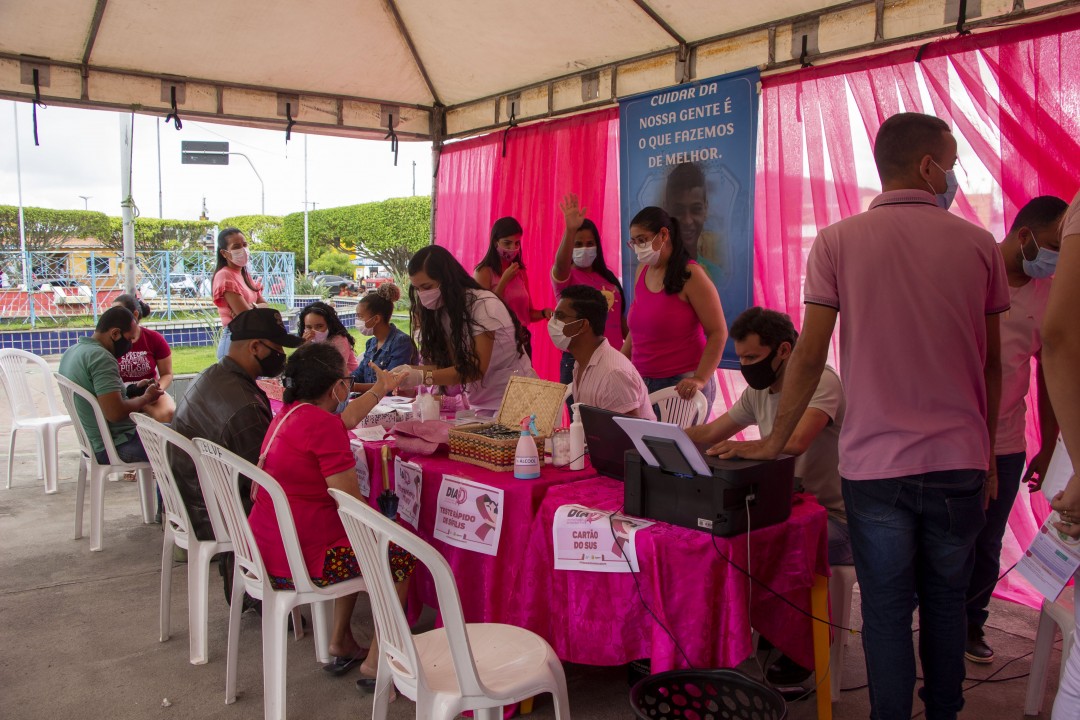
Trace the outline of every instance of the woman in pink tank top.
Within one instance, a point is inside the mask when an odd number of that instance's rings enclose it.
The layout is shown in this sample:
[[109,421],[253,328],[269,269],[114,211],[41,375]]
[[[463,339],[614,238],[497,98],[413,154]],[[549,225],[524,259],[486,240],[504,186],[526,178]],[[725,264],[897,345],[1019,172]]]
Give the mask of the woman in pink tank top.
[[512,217],[504,217],[497,220],[492,228],[487,252],[474,271],[474,278],[483,289],[490,290],[503,300],[525,328],[531,323],[549,318],[552,311],[546,308],[535,308],[532,303],[525,267],[521,257],[521,242],[523,231],[519,222]]
[[697,391],[703,391],[711,408],[716,392],[715,375],[727,337],[727,326],[717,290],[703,269],[691,259],[682,241],[677,220],[659,207],[647,207],[636,215],[630,225],[630,246],[637,256],[639,264],[628,321],[630,331],[622,349],[643,377],[650,393],[673,385],[681,397],[689,399]]

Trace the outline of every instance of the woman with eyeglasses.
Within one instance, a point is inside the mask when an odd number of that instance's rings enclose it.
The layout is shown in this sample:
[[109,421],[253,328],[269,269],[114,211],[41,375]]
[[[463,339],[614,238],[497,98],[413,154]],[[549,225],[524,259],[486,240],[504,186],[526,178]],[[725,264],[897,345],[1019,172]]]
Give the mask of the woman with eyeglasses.
[[[285,405],[270,424],[261,449],[264,470],[280,484],[288,500],[307,573],[315,585],[323,587],[358,576],[362,572],[327,488],[335,488],[366,502],[360,494],[348,428],[357,424],[383,395],[397,388],[398,376],[378,369],[375,387],[349,403],[351,381],[340,353],[330,344],[308,342],[295,351],[287,361],[283,376]],[[291,589],[294,585],[270,493],[253,491],[254,505],[248,520],[274,589]],[[352,633],[351,618],[357,595],[336,599],[330,652],[336,659],[324,669],[338,676],[369,656],[372,660],[361,665],[362,678],[374,679],[377,666],[376,640],[372,642],[371,653],[360,647]],[[417,560],[396,546],[390,546],[391,567],[402,597]]]
[[223,329],[216,356],[219,361],[227,354],[231,338],[228,326],[235,316],[241,312],[266,305],[261,286],[257,285],[251,276],[247,268],[250,258],[247,241],[242,231],[232,226],[220,231],[217,240],[217,263],[212,282],[212,300],[218,310]]
[[427,246],[415,253],[408,264],[413,318],[419,326],[420,355],[425,364],[421,366],[401,366],[409,370],[400,387],[464,385],[470,405],[481,413],[492,415],[498,410],[506,387],[512,376],[537,377],[524,347],[525,331],[503,301],[493,293],[480,287],[448,250],[439,246]]
[[[566,288],[573,285],[586,285],[600,291],[607,302],[608,314],[604,334],[613,348],[620,349],[628,332],[623,289],[618,279],[606,264],[598,230],[594,222],[585,217],[585,209],[580,207],[577,196],[572,193],[565,195],[560,207],[565,220],[565,232],[556,253],[551,275],[556,298]],[[560,367],[560,382],[568,385],[573,382],[574,355],[564,351]]]
[[514,313],[521,325],[527,328],[530,323],[550,318],[551,310],[546,308],[538,309],[533,306],[524,263],[522,259],[522,240],[523,230],[519,222],[513,217],[502,217],[495,222],[491,231],[488,250],[474,271],[474,279],[483,289],[490,290],[506,303],[507,307]]
[[638,265],[633,298],[628,317],[629,331],[622,349],[643,377],[650,393],[673,386],[681,398],[691,399],[697,391],[702,391],[711,409],[716,393],[715,372],[719,364],[728,332],[718,292],[701,266],[691,259],[682,241],[678,221],[660,207],[646,207],[633,218],[630,225],[630,247],[637,257]]

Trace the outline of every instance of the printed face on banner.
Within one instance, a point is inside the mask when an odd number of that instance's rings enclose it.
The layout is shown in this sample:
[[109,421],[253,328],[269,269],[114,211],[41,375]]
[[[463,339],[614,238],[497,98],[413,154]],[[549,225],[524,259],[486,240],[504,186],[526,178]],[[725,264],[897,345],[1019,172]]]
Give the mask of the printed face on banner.
[[489,555],[496,555],[501,537],[503,496],[502,490],[451,475],[444,475],[438,496],[434,533],[435,537],[449,544]]
[[[663,207],[677,222],[684,245],[716,285],[726,316],[732,319],[752,304],[753,276],[753,213],[756,158],[759,72],[748,70],[620,100],[620,159],[621,197],[624,232],[629,232],[630,219],[648,205]],[[624,252],[622,277],[635,277],[637,259]],[[723,356],[722,367],[738,368],[738,361],[729,342]]]
[[557,509],[553,526],[554,565],[556,570],[573,570],[598,572],[638,572],[637,546],[634,540],[637,532],[654,524],[653,522],[576,505],[564,505]]
[[395,457],[395,491],[399,498],[398,515],[405,522],[417,530],[419,521],[422,484],[422,469],[419,465],[404,461],[399,457]]

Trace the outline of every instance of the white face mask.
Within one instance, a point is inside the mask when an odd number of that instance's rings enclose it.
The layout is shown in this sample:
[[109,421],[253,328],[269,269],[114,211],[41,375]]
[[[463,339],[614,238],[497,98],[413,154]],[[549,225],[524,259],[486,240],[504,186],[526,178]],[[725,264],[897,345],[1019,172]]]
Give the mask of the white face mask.
[[329,333],[328,331],[314,331],[312,339],[315,342],[324,342],[327,340]]
[[597,249],[594,247],[582,247],[573,249],[573,264],[582,269],[591,268],[597,256]]
[[640,265],[647,265],[652,266],[659,260],[661,251],[653,248],[651,243],[642,248],[635,245],[634,250],[637,260]]
[[574,324],[580,322],[584,322],[584,318],[579,318],[568,323],[562,321],[553,317],[548,320],[548,330],[549,336],[555,346],[560,350],[565,352],[571,343],[572,339],[583,331],[583,327],[578,332],[571,336],[564,335],[564,329],[567,324]]
[[240,248],[229,251],[229,255],[232,263],[240,267],[244,267],[248,264],[249,258],[249,253],[247,248]]
[[369,327],[368,322],[362,321],[361,322],[358,329],[360,333],[364,336],[374,336],[374,331],[373,327]]

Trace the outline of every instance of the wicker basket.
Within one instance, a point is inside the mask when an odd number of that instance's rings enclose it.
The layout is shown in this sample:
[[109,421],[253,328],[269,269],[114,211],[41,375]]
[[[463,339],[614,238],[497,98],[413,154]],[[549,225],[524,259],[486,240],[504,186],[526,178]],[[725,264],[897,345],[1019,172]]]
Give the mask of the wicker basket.
[[[544,439],[550,435],[561,410],[566,388],[563,384],[531,378],[514,376],[509,380],[496,421],[466,425],[451,429],[449,434],[450,458],[500,472],[513,471],[517,444],[520,436],[520,421],[532,414],[536,414],[536,423],[539,434],[535,439],[539,453],[542,457]],[[497,439],[481,436],[477,432],[494,426],[500,426],[514,432],[514,437],[505,439]]]

